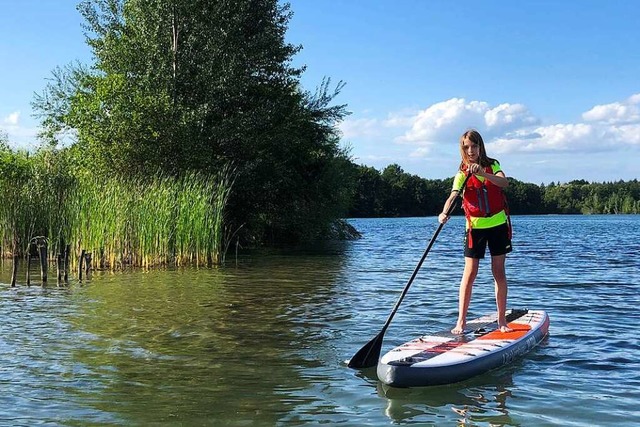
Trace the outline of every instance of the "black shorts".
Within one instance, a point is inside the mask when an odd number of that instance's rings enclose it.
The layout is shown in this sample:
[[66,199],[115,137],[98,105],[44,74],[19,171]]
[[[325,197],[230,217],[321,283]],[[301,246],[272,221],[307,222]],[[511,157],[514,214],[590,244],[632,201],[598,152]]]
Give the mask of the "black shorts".
[[464,243],[465,247],[464,252],[465,257],[480,259],[484,258],[487,244],[488,244],[491,256],[503,255],[512,251],[512,244],[509,235],[509,226],[505,223],[495,227],[484,229],[471,229],[473,247],[469,249],[469,231],[466,229]]

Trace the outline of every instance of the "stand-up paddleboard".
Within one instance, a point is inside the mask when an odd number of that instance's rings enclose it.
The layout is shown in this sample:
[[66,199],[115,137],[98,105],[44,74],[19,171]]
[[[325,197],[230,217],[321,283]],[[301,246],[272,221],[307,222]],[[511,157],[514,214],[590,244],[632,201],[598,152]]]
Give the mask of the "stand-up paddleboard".
[[377,367],[378,378],[387,385],[398,387],[413,387],[446,384],[462,381],[490,370],[507,364],[529,351],[541,342],[548,333],[550,320],[546,312],[541,310],[514,309],[507,311],[507,319],[511,332],[500,332],[497,326],[497,314],[484,316],[467,323],[464,334],[455,335],[448,331],[420,337],[395,348],[384,355],[380,360]]

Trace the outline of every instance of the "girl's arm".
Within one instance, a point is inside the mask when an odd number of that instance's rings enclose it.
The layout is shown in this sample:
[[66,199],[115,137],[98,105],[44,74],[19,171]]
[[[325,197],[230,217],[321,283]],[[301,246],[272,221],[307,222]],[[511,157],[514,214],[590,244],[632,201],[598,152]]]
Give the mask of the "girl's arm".
[[446,214],[448,211],[452,203],[453,203],[457,196],[458,192],[457,190],[453,190],[450,194],[444,205],[443,210],[439,215],[438,218],[439,222],[443,224],[446,223],[449,217]]

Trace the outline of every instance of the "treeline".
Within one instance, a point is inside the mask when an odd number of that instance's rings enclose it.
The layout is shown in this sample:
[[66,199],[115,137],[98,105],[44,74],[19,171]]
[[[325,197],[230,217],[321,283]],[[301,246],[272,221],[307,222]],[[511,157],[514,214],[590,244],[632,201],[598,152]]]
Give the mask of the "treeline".
[[[640,214],[640,184],[638,180],[603,183],[591,183],[584,180],[577,180],[566,183],[535,184],[523,182],[510,177],[510,185],[506,190],[511,214]],[[426,179],[406,173],[396,164],[390,165],[380,171],[372,167],[353,164],[356,188],[352,206],[348,213],[348,217],[403,217],[436,215],[441,212],[444,202],[452,188],[453,178],[441,179]]]

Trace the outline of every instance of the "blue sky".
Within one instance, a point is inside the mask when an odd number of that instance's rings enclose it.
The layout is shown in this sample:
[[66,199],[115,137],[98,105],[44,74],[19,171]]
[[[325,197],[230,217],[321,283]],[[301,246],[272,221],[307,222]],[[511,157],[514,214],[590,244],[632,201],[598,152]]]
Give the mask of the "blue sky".
[[[289,24],[288,41],[304,47],[293,63],[308,66],[301,83],[310,92],[326,77],[347,83],[335,102],[346,105],[351,114],[340,126],[344,143],[356,162],[381,169],[395,162],[407,172],[427,178],[444,178],[453,175],[459,162],[458,136],[469,128],[476,128],[484,135],[489,155],[499,159],[507,175],[527,182],[544,183],[582,179],[598,182],[639,178],[640,132],[640,32],[636,17],[640,15],[640,2],[629,0],[607,1],[521,1],[369,0],[291,0],[293,17]],[[31,115],[32,92],[41,92],[53,68],[75,60],[90,61],[74,0],[57,1],[25,0],[20,2],[0,0],[3,24],[0,28],[0,126],[14,146],[34,147],[37,122]]]

